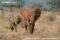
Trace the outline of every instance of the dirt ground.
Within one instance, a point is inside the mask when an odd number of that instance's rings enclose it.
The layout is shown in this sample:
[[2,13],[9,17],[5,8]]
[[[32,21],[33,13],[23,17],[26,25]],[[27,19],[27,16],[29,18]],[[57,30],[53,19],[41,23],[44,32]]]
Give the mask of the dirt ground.
[[[34,29],[34,33],[32,35],[28,34],[24,34],[24,28],[22,28],[22,24],[21,23],[18,25],[17,32],[12,32],[9,27],[9,23],[7,19],[8,18],[6,18],[1,19],[0,17],[0,40],[60,40],[60,15],[57,13],[60,13],[60,12],[48,12],[42,11],[41,17],[38,17],[40,18],[36,21]],[[49,20],[49,15],[50,17],[51,13],[55,13],[56,14],[52,15],[55,19],[52,21]],[[0,13],[1,13],[1,12],[0,11]]]

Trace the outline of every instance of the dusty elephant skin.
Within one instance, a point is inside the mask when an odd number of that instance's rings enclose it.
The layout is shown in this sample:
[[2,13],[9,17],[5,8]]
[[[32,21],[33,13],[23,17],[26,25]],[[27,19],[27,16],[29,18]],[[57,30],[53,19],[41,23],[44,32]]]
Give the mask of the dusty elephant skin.
[[31,7],[33,8],[25,7],[21,9],[21,14],[22,18],[21,16],[25,30],[25,31],[29,31],[27,32],[31,34],[33,33],[36,20],[40,17],[41,13],[41,10],[39,8]]
[[25,32],[27,32],[31,34],[33,33],[36,20],[40,17],[41,13],[41,10],[39,8],[33,7],[23,7],[20,12],[21,18],[15,15],[13,15],[9,18],[10,26],[12,31],[17,31],[17,26],[22,20],[23,24],[24,28],[25,28]]
[[16,16],[17,15],[13,15],[9,17],[9,23],[11,30],[17,32],[17,25],[21,22],[21,18]]
[[37,8],[38,9],[34,9],[36,10],[34,11],[32,16],[31,14],[30,21],[29,32],[32,34],[33,33],[36,20],[40,17],[41,13],[41,10]]

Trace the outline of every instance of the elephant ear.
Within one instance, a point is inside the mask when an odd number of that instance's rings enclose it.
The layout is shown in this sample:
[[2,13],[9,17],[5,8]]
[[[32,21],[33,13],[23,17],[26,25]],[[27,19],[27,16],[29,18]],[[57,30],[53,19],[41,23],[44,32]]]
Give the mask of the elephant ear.
[[22,21],[21,17],[18,17],[17,24],[18,24]]
[[41,15],[41,11],[38,7],[36,10],[35,8],[35,20],[37,20]]

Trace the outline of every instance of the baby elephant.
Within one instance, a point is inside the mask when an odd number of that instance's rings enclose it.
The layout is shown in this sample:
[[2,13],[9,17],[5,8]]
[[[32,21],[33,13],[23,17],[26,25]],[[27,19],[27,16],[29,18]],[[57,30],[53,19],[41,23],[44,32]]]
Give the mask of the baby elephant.
[[9,17],[9,23],[11,30],[17,32],[17,25],[21,22],[21,18],[15,15],[13,15]]

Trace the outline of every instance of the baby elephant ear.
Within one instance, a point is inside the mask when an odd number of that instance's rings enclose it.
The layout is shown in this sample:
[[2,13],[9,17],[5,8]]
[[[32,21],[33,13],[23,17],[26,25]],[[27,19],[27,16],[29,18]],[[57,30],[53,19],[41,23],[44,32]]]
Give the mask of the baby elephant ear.
[[17,24],[18,24],[22,21],[21,17],[18,17]]

